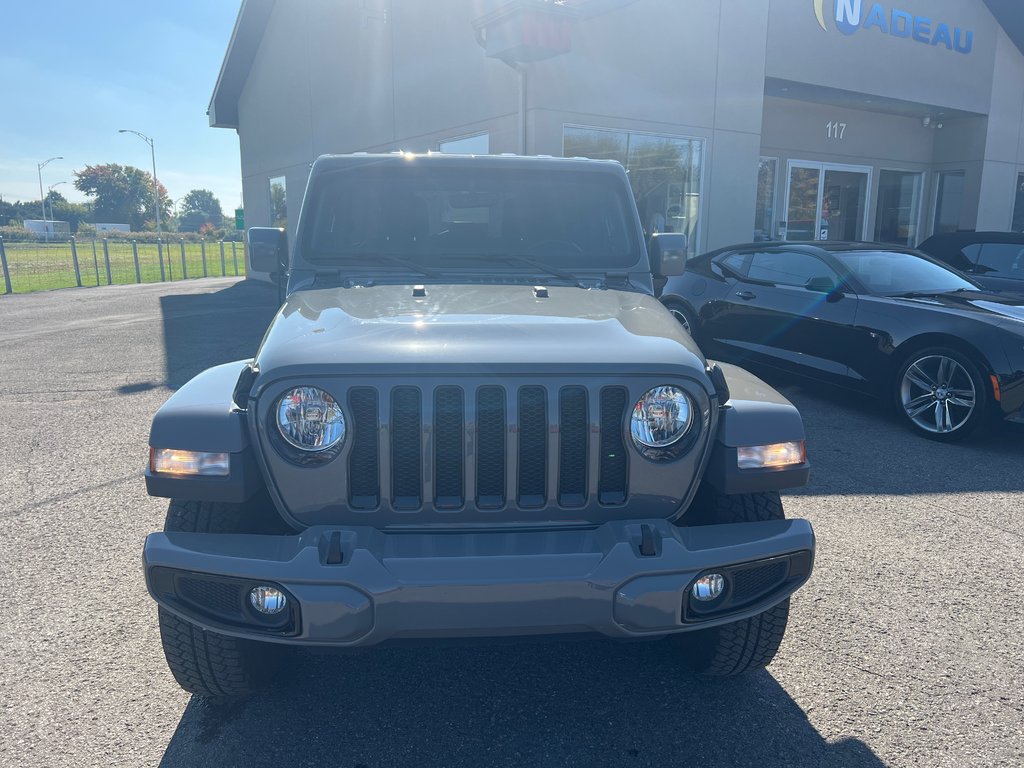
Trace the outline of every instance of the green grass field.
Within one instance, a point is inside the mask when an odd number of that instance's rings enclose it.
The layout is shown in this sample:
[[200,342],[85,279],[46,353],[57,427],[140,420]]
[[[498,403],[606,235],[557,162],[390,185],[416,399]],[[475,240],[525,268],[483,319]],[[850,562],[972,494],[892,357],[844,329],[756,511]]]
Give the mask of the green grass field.
[[[237,260],[237,273],[230,243],[225,241],[223,265],[219,241],[205,243],[206,267],[204,274],[203,248],[201,243],[184,243],[184,270],[181,245],[178,241],[162,245],[163,272],[156,243],[138,244],[139,272],[137,277],[131,243],[124,241],[108,241],[109,274],[102,240],[89,240],[76,243],[80,280],[76,279],[71,243],[4,243],[13,293],[19,293],[80,286],[87,287],[112,284],[150,283],[162,281],[245,274],[245,255],[243,242],[234,243]],[[5,290],[0,279],[0,294]]]

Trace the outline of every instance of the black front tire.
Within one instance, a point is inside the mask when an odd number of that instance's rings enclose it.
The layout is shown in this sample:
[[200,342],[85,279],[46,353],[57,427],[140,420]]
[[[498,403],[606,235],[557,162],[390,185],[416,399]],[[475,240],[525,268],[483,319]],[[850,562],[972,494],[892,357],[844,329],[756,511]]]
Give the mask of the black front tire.
[[[711,676],[733,676],[765,668],[772,662],[779,649],[787,626],[790,601],[788,597],[784,601],[753,617],[706,629],[677,634],[670,637],[687,668],[698,673]],[[687,525],[705,525],[754,522],[785,519],[784,509],[778,492],[769,492],[729,495],[722,494],[704,483],[682,522]]]
[[244,640],[204,630],[160,607],[159,612],[160,635],[166,660],[175,679],[184,690],[201,696],[225,698],[251,695],[266,686],[279,668],[281,649],[271,644]]
[[[162,645],[167,663],[175,679],[182,688],[194,694],[210,697],[240,697],[252,694],[269,684],[280,665],[285,648],[275,644],[241,639],[206,630],[160,607],[159,622]],[[163,529],[167,532],[240,533],[267,533],[275,524],[272,517],[268,519],[261,499],[241,504],[185,500],[171,500]]]

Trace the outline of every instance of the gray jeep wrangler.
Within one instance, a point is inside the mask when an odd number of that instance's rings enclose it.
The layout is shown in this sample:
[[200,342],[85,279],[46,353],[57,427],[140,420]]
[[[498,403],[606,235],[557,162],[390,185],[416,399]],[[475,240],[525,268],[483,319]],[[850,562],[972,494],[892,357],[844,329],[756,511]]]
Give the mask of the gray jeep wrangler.
[[159,605],[160,631],[168,664],[183,689],[210,696],[244,695],[269,678],[290,646],[361,647],[395,639],[598,633],[620,639],[660,639],[678,646],[678,662],[704,674],[731,675],[766,666],[780,648],[792,593],[810,578],[816,542],[807,520],[785,520],[778,490],[804,484],[808,476],[801,416],[785,398],[742,369],[709,362],[669,312],[653,298],[653,281],[681,272],[686,262],[683,234],[654,235],[646,244],[626,173],[617,162],[577,159],[392,155],[322,156],[313,167],[291,249],[282,230],[249,230],[251,267],[279,279],[285,299],[254,358],[207,369],[176,392],[156,414],[151,428],[147,492],[171,499],[164,530],[146,538],[143,567],[149,592]]

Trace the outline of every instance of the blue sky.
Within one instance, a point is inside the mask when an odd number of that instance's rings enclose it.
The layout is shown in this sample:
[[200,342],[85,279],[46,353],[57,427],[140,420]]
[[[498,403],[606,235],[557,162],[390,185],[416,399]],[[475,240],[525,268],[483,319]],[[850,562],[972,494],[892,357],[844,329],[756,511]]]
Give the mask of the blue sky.
[[37,164],[52,156],[63,155],[43,169],[43,186],[68,181],[55,189],[74,201],[86,200],[72,185],[74,171],[87,165],[114,162],[151,170],[149,147],[138,137],[118,133],[119,127],[137,130],[155,138],[157,175],[175,201],[194,188],[210,188],[220,200],[226,213],[241,204],[238,139],[234,130],[209,128],[206,111],[240,4],[239,0],[177,0],[173,3],[157,3],[150,0],[48,0],[44,3],[6,3],[2,13],[2,42],[0,46],[0,197],[6,200],[39,200]]

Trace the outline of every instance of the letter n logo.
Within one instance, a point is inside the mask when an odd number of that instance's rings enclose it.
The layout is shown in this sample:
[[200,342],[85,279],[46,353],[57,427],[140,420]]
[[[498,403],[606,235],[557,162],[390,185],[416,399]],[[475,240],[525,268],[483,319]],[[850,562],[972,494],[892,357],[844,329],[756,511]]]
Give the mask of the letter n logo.
[[845,35],[851,35],[860,28],[862,17],[862,0],[835,0],[835,19],[837,28]]

